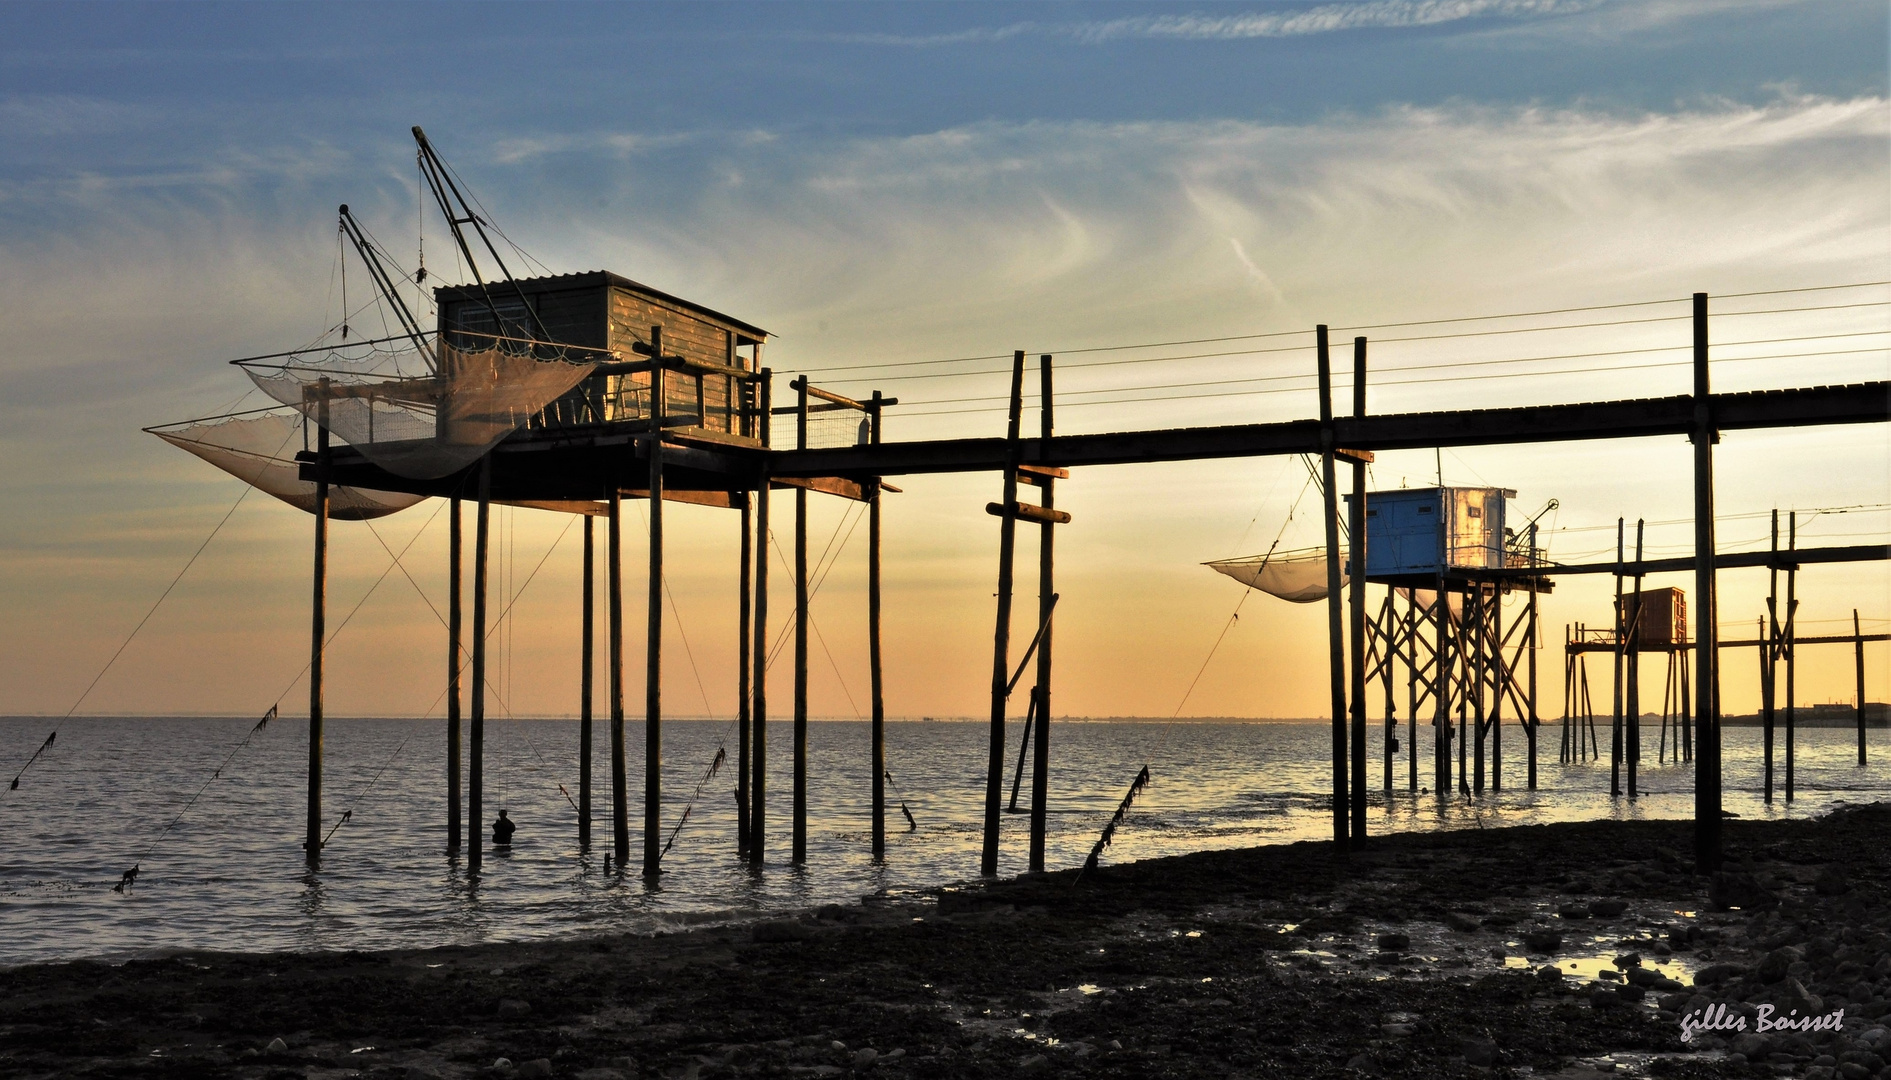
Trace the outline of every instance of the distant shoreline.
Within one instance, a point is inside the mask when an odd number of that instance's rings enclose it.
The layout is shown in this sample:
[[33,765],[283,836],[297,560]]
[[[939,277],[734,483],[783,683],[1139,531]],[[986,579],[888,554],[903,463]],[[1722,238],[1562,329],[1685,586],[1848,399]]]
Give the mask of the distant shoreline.
[[[1323,717],[1288,718],[1216,716],[1167,718],[1126,716],[1056,716],[1058,724],[1192,724],[1318,726],[1330,725],[1330,720]],[[79,714],[66,719],[54,714],[17,714],[0,716],[0,721],[120,720],[133,721],[189,720],[255,720],[251,714],[221,713],[167,713],[163,714]],[[1795,719],[1795,728],[1856,728],[1856,717],[1814,716],[1806,706]],[[888,716],[885,722],[901,724],[921,723],[987,724],[988,716]],[[362,720],[407,723],[422,721],[443,722],[445,718],[378,715],[330,715],[326,719],[350,721]],[[515,721],[578,722],[576,715],[525,715],[492,720],[496,725]],[[1764,723],[1758,713],[1724,716],[1722,726],[1757,727]],[[673,716],[664,718],[666,723],[734,723],[727,717]],[[1866,729],[1881,730],[1891,727],[1891,719],[1874,709],[1865,718]],[[809,723],[865,724],[866,718],[810,716]],[[1643,713],[1642,728],[1660,727],[1660,714]],[[1543,717],[1540,722],[1543,729],[1562,725],[1563,717]],[[290,723],[307,721],[304,715],[284,714],[280,721]],[[1775,725],[1783,730],[1786,722],[1783,708],[1776,713]],[[1369,718],[1369,730],[1383,727],[1383,717]],[[1605,714],[1596,715],[1597,726],[1605,726],[1611,719]],[[1007,717],[1009,724],[1022,724],[1023,715]],[[629,716],[627,722],[642,723],[642,716]],[[788,718],[771,716],[770,723],[778,723]],[[594,723],[607,723],[607,718],[594,718]],[[1427,720],[1421,720],[1420,727],[1430,726]],[[1514,727],[1514,721],[1506,717],[1506,724]]]

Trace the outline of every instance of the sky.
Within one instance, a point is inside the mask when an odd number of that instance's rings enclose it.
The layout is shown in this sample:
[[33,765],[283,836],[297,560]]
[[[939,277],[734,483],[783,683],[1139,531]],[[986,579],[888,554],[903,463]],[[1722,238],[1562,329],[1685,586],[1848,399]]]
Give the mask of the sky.
[[[1891,351],[1891,102],[1884,3],[1711,0],[1363,0],[1359,3],[398,5],[4,5],[0,16],[0,282],[0,713],[255,713],[304,709],[311,519],[141,432],[142,427],[264,403],[225,360],[312,343],[341,319],[335,205],[343,202],[405,265],[456,278],[441,219],[420,200],[409,128],[419,123],[535,269],[611,270],[770,329],[769,366],[848,393],[896,393],[888,439],[1002,434],[1004,376],[989,358],[1022,349],[1059,355],[1058,429],[1069,433],[1311,417],[1314,323],[1371,337],[1373,412],[1649,396],[1686,391],[1687,294],[1713,294],[1716,387],[1745,390],[1886,378]],[[1324,608],[1249,594],[1203,561],[1318,544],[1318,499],[1297,459],[1080,469],[1057,493],[1075,520],[1058,534],[1057,716],[1312,717],[1326,712]],[[907,477],[886,504],[886,707],[894,717],[980,715],[987,709],[997,556],[996,476]],[[1452,483],[1515,488],[1512,522],[1534,517],[1557,560],[1612,557],[1617,519],[1646,520],[1650,554],[1685,554],[1691,543],[1690,448],[1672,438],[1381,454],[1375,487]],[[438,714],[444,655],[445,517],[433,501],[368,525],[336,523],[330,587],[330,711],[364,715]],[[1764,547],[1770,511],[1798,512],[1801,544],[1879,543],[1891,530],[1891,436],[1878,426],[1728,434],[1716,450],[1722,550]],[[513,606],[495,635],[500,713],[576,713],[580,525],[541,511],[501,510],[495,582]],[[666,708],[680,716],[734,713],[736,521],[728,511],[671,507]],[[808,531],[835,566],[813,602],[812,712],[837,718],[866,712],[864,531],[849,503],[815,498]],[[1882,563],[1808,568],[1797,583],[1802,633],[1891,628],[1891,579]],[[1564,626],[1608,622],[1611,579],[1568,578],[1543,602],[1542,713],[1559,716]],[[1850,648],[1805,648],[1797,683],[1802,704],[1852,698]],[[642,510],[630,509],[628,701],[642,701]],[[1723,574],[1722,633],[1741,636],[1763,609],[1764,571]],[[1758,680],[1751,650],[1727,660],[1727,709],[1752,710]],[[1033,539],[1021,543],[1017,637],[1028,637],[1036,587]],[[1891,698],[1891,651],[1870,646],[1868,698]],[[1497,321],[1391,325],[1606,305],[1641,305]],[[771,701],[787,708],[786,660],[771,671]],[[774,619],[791,604],[778,559]]]

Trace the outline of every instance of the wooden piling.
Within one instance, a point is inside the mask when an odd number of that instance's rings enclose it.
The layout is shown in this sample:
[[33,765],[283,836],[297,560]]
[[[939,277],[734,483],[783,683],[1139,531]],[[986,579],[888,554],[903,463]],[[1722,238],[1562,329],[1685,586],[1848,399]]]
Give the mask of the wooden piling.
[[661,326],[651,326],[651,416],[647,484],[649,497],[647,624],[646,639],[646,718],[644,767],[644,825],[642,874],[648,880],[660,875],[661,806],[661,678],[664,547],[663,536],[663,501],[662,434],[665,406],[665,373]]
[[1338,525],[1339,516],[1335,456],[1336,442],[1333,421],[1328,327],[1323,323],[1316,328],[1316,349],[1322,452],[1323,517],[1327,566],[1330,698],[1332,733],[1332,765],[1333,831],[1337,852],[1343,855],[1350,839],[1347,703],[1347,676],[1344,640],[1344,619]]
[[[1540,624],[1538,609],[1538,578],[1532,576],[1528,585],[1526,642],[1527,658],[1527,708],[1526,735],[1528,754],[1528,769],[1527,788],[1533,791],[1537,789],[1537,735],[1540,722],[1537,706],[1538,685],[1537,658],[1538,637]],[[1537,547],[1537,525],[1533,522],[1530,526],[1529,540],[1532,564],[1535,564]]]
[[1383,761],[1383,790],[1389,795],[1392,789],[1397,734],[1393,674],[1393,661],[1398,652],[1398,630],[1394,588],[1388,585],[1379,621],[1384,629],[1385,646],[1380,669],[1380,676],[1384,702]]
[[1697,873],[1717,869],[1721,862],[1722,828],[1721,747],[1717,620],[1717,590],[1712,447],[1718,436],[1712,412],[1708,347],[1708,294],[1696,293],[1692,297],[1694,430],[1691,436],[1693,447],[1696,590],[1695,785],[1695,840]]
[[475,874],[480,870],[483,850],[483,759],[486,688],[488,584],[490,521],[491,452],[480,460],[477,494],[473,593],[474,621],[472,646],[468,784],[468,871]]
[[327,472],[331,457],[329,441],[327,391],[328,380],[324,377],[320,384],[319,422],[317,429],[318,474],[314,512],[315,522],[312,579],[310,694],[307,769],[305,859],[312,866],[318,862],[322,845],[322,788],[324,705],[324,669],[329,508],[330,495]]
[[1417,642],[1419,620],[1415,593],[1408,592],[1406,599],[1405,638],[1408,658],[1407,669],[1408,713],[1407,753],[1408,791],[1413,794],[1418,793],[1417,741],[1418,684],[1419,680]]
[[614,484],[610,496],[608,536],[607,601],[609,668],[611,707],[611,760],[613,803],[613,848],[619,873],[625,867],[629,854],[628,802],[625,729],[623,650],[622,570],[623,554],[621,491]]
[[1622,774],[1624,738],[1623,723],[1624,649],[1627,632],[1623,612],[1625,545],[1625,518],[1618,518],[1618,542],[1615,574],[1614,615],[1614,637],[1612,653],[1612,688],[1611,797],[1619,797],[1623,794]]
[[1866,738],[1866,702],[1864,644],[1858,609],[1853,610],[1856,685],[1855,692],[1857,739],[1857,764],[1863,768],[1867,763]]
[[[1036,747],[1034,757],[1028,865],[1029,872],[1039,873],[1045,870],[1046,848],[1053,626],[1051,621],[1053,605],[1056,601],[1054,582],[1054,548],[1055,522],[1045,521],[1040,524],[1039,613],[1040,638],[1038,644],[1036,682],[1034,691]],[[1046,354],[1040,356],[1041,373],[1041,406],[1040,447],[1047,452],[1054,433],[1053,400],[1053,356]],[[1040,475],[1037,482],[1041,494],[1040,505],[1048,510],[1054,507],[1054,476]]]
[[[752,725],[751,774],[748,799],[750,832],[747,849],[750,862],[758,868],[764,860],[767,742],[768,601],[770,526],[770,482],[765,460],[758,480],[754,553],[754,618],[751,666],[753,702],[751,721]],[[764,446],[769,446],[771,432],[772,370],[764,368],[760,370],[758,419],[759,435]]]
[[1760,668],[1762,699],[1761,706],[1763,734],[1763,801],[1769,805],[1773,802],[1775,786],[1776,698],[1777,665],[1781,635],[1779,624],[1778,585],[1779,513],[1775,508],[1771,515],[1769,576],[1768,613],[1760,639]]
[[[1351,564],[1350,607],[1351,691],[1352,696],[1351,771],[1351,842],[1354,849],[1363,848],[1366,838],[1367,814],[1366,616],[1367,560],[1366,466],[1362,458],[1354,457],[1351,464],[1352,493],[1349,526]],[[1367,337],[1354,337],[1353,374],[1353,417],[1362,418],[1366,415]]]
[[1473,619],[1473,647],[1469,655],[1471,671],[1471,691],[1470,698],[1473,732],[1473,792],[1481,797],[1485,787],[1486,749],[1489,724],[1485,709],[1485,693],[1490,681],[1489,675],[1491,643],[1489,631],[1489,616],[1486,606],[1486,587],[1482,581],[1472,582],[1477,600],[1471,611]]
[[[794,658],[792,837],[792,863],[800,864],[806,861],[807,824],[808,624],[809,620],[808,541],[807,525],[808,509],[807,488],[795,488],[796,520],[794,542],[795,606]],[[808,379],[804,374],[792,383],[797,391],[797,449],[807,449],[809,408]]]
[[[1006,746],[1005,732],[1008,680],[1008,645],[1012,601],[1016,514],[1007,512],[1000,515],[1001,534],[992,677],[988,771],[980,866],[981,876],[994,877],[997,872],[1002,805],[1002,777]],[[1003,478],[1003,507],[1013,507],[1017,500],[1017,467],[1020,461],[1020,437],[1024,351],[1014,352],[1007,435],[1007,455]]]
[[751,653],[749,644],[752,618],[752,498],[745,490],[740,497],[740,525],[738,587],[738,703],[737,712],[738,742],[736,788],[737,814],[737,849],[739,857],[746,855],[750,836],[749,807],[751,757]]
[[450,498],[449,538],[449,659],[447,675],[447,851],[449,855],[459,854],[462,843],[462,756],[461,673],[463,638],[463,541],[461,496],[456,493]]
[[[1786,803],[1791,804],[1795,797],[1796,691],[1796,586],[1797,564],[1789,561],[1787,569],[1787,593],[1784,650],[1786,674],[1785,705],[1785,762],[1784,795]],[[1788,511],[1788,553],[1796,550],[1796,511]]]
[[1636,548],[1636,567],[1628,624],[1628,639],[1626,645],[1626,742],[1627,793],[1631,799],[1638,798],[1638,769],[1641,746],[1640,742],[1639,663],[1642,642],[1640,637],[1643,605],[1643,575],[1640,571],[1644,554],[1645,521],[1638,518]]
[[[1434,791],[1441,798],[1449,793],[1451,781],[1450,744],[1452,740],[1450,705],[1450,655],[1452,647],[1452,625],[1442,568],[1437,575],[1435,602],[1437,635],[1434,653],[1435,673],[1433,692],[1435,710],[1434,721]],[[1443,538],[1441,533],[1439,550],[1443,551]]]
[[1504,696],[1510,684],[1511,676],[1505,653],[1505,638],[1502,610],[1502,584],[1492,584],[1492,635],[1495,646],[1492,656],[1493,696],[1489,723],[1491,731],[1490,742],[1491,787],[1493,792],[1502,792],[1502,728],[1501,719]]
[[578,833],[580,850],[589,850],[591,836],[592,798],[593,724],[595,634],[594,630],[595,558],[594,520],[592,516],[585,515],[583,525],[583,556],[581,617],[581,681],[579,763]]
[[[870,676],[871,744],[871,849],[874,860],[884,859],[885,851],[885,783],[886,771],[884,697],[881,636],[882,570],[882,489],[876,477],[869,494],[868,607],[868,641]],[[873,393],[868,412],[870,445],[877,446],[881,443],[883,398],[878,390]]]

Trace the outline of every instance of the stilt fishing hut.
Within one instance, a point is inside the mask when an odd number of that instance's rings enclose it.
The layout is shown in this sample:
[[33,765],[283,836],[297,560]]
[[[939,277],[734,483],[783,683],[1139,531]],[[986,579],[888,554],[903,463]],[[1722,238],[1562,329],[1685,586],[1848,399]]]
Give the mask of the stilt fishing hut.
[[[629,860],[628,779],[625,774],[621,503],[626,497],[650,500],[642,871],[655,875],[662,857],[660,808],[663,502],[678,501],[739,510],[741,519],[738,789],[740,847],[759,861],[764,837],[769,490],[796,488],[796,621],[794,729],[794,858],[805,859],[807,794],[806,493],[811,490],[869,503],[873,519],[869,595],[876,775],[885,774],[878,644],[879,481],[871,474],[770,477],[767,461],[773,412],[794,416],[796,449],[877,443],[884,397],[860,403],[796,379],[796,404],[775,409],[762,353],[768,333],[756,325],[608,272],[515,279],[454,179],[416,127],[421,172],[448,222],[472,282],[436,287],[437,328],[424,329],[403,299],[387,255],[342,206],[341,224],[401,332],[383,338],[330,341],[304,350],[236,361],[259,387],[287,408],[155,428],[155,433],[311,513],[316,517],[310,675],[309,775],[306,850],[313,861],[324,843],[321,791],[327,537],[329,519],[379,517],[433,496],[451,500],[447,691],[447,848],[457,853],[466,839],[469,870],[481,863],[489,508],[495,502],[583,514],[586,521],[578,820],[581,845],[590,842],[594,561],[593,517],[608,519],[608,640],[613,848],[619,867]],[[477,502],[470,648],[462,624],[462,500]],[[461,672],[472,682],[464,796],[461,790]],[[874,850],[882,850],[884,806],[876,784]],[[499,272],[490,280],[481,270],[481,253]]]
[[[1366,686],[1377,683],[1382,692],[1384,724],[1383,788],[1392,790],[1398,750],[1407,751],[1407,785],[1418,790],[1417,739],[1398,734],[1399,670],[1402,666],[1407,717],[1415,735],[1417,716],[1430,715],[1433,728],[1433,782],[1438,792],[1450,791],[1454,770],[1462,792],[1483,791],[1488,763],[1491,788],[1502,790],[1501,722],[1507,706],[1525,731],[1531,788],[1535,787],[1537,595],[1554,587],[1548,578],[1498,579],[1491,572],[1511,568],[1548,565],[1536,544],[1533,521],[1520,538],[1506,527],[1510,488],[1438,486],[1343,495],[1353,521],[1363,512],[1363,580],[1353,579],[1353,553],[1343,555],[1342,582],[1363,600],[1366,586],[1384,586],[1384,594],[1366,621],[1361,663]],[[1207,564],[1262,591],[1297,603],[1327,598],[1325,552],[1317,548]],[[1522,610],[1506,621],[1503,600],[1514,591],[1523,595]],[[1364,693],[1350,695],[1356,708],[1363,706]],[[1455,771],[1450,757],[1454,743],[1458,752]]]

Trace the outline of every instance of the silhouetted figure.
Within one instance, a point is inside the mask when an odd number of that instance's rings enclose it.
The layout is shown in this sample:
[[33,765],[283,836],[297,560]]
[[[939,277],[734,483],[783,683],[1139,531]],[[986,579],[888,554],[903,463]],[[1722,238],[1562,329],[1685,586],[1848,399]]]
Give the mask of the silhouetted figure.
[[492,842],[495,847],[505,847],[509,846],[517,826],[508,818],[506,810],[501,809],[498,817],[492,824]]

